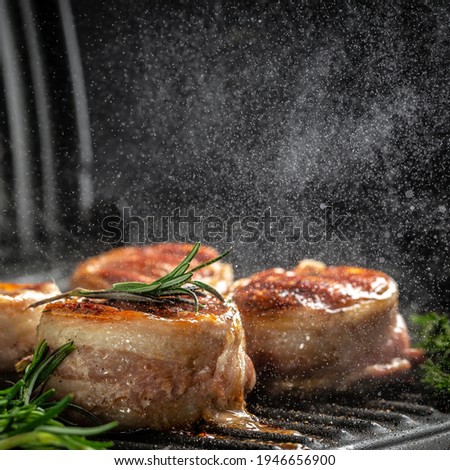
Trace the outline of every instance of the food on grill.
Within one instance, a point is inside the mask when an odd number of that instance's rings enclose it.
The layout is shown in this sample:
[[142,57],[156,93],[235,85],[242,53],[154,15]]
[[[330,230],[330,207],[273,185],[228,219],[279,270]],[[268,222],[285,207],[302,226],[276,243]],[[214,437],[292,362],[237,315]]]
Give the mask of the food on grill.
[[0,372],[13,371],[16,362],[32,352],[36,335],[36,329],[44,306],[40,306],[28,309],[27,307],[33,303],[44,299],[52,295],[56,295],[60,292],[57,286],[51,282],[46,283],[28,284],[6,283],[0,283]]
[[[173,270],[192,249],[194,245],[183,243],[163,243],[153,245],[126,247],[119,247],[90,258],[79,264],[72,277],[71,283],[74,288],[79,287],[90,289],[104,289],[109,287],[114,283],[125,281],[132,281],[149,283],[163,276]],[[230,286],[233,280],[233,272],[231,264],[217,262],[195,273],[194,278],[215,287],[219,292],[224,293]],[[214,248],[202,245],[191,264],[194,267],[218,256],[218,252]]]
[[113,422],[100,426],[74,428],[67,424],[67,420],[62,417],[63,412],[70,406],[71,396],[67,396],[55,402],[51,391],[44,391],[43,386],[47,378],[74,349],[73,342],[62,345],[50,354],[44,340],[38,344],[30,357],[24,362],[28,362],[22,377],[14,383],[8,383],[7,388],[0,390],[0,408],[1,412],[0,425],[0,450],[17,449],[68,449],[72,450],[87,449],[102,449],[111,447],[112,443],[95,440],[90,440],[88,436],[94,436],[110,430],[118,424]]
[[411,368],[411,362],[420,358],[420,351],[411,349],[407,326],[398,311],[398,291],[396,283],[384,273],[356,267],[330,266],[314,261],[304,261],[294,270],[270,269],[236,282],[233,288],[232,296],[241,314],[246,335],[248,353],[254,363],[259,381],[278,390],[299,389],[306,393],[324,389],[335,391],[345,390],[363,379],[378,379],[394,377]]
[[122,428],[137,428],[166,429],[182,427],[225,410],[244,411],[244,395],[255,383],[253,366],[245,351],[245,339],[239,313],[231,303],[223,303],[220,299],[207,295],[200,298],[203,307],[196,312],[195,305],[179,302],[148,303],[144,302],[96,301],[85,299],[71,299],[48,304],[38,327],[38,339],[45,339],[52,350],[71,339],[77,348],[58,368],[48,381],[48,386],[55,388],[58,397],[73,393],[73,401],[92,412],[103,421],[118,420]]

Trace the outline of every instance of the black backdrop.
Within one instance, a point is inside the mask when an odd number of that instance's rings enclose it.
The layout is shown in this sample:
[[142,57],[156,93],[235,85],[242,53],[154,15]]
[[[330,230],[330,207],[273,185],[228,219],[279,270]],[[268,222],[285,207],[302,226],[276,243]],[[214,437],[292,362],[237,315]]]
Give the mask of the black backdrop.
[[[58,237],[67,248],[62,255],[74,260],[121,243],[101,242],[103,217],[122,214],[126,207],[131,215],[160,218],[180,210],[182,215],[191,208],[200,217],[230,218],[261,217],[270,208],[273,217],[290,216],[297,226],[312,221],[313,235],[288,243],[281,228],[275,241],[263,236],[252,242],[244,241],[245,230],[237,228],[231,240],[224,238],[211,243],[220,249],[233,245],[232,258],[238,277],[272,265],[287,267],[306,257],[333,263],[357,264],[386,271],[400,283],[403,304],[409,309],[450,308],[449,211],[449,134],[450,100],[449,77],[450,47],[449,41],[450,11],[446,2],[398,2],[388,7],[385,2],[203,2],[94,1],[78,0],[72,4],[87,93],[93,153],[91,172],[92,208],[85,214],[78,214],[76,201],[80,196],[73,177],[79,168],[67,144],[59,168],[61,222]],[[50,50],[56,49],[52,2],[41,5],[41,38]],[[67,119],[74,110],[57,98],[52,105],[61,108],[61,116]],[[54,53],[47,61],[49,73],[57,75],[58,54]],[[339,225],[337,232],[327,232],[325,221]],[[193,238],[206,240],[200,231]],[[140,241],[132,232],[130,241]],[[52,255],[61,258],[61,249]]]

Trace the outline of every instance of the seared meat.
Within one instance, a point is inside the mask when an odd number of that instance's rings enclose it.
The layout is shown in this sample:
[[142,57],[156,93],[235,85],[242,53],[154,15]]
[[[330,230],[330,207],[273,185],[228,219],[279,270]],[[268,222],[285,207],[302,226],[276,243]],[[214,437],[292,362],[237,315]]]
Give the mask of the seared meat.
[[235,283],[232,296],[242,316],[247,342],[248,353],[253,360],[259,379],[266,383],[271,382],[276,389],[301,389],[304,393],[322,389],[345,390],[356,382],[364,379],[393,377],[409,369],[412,361],[420,357],[420,351],[411,349],[409,337],[405,322],[398,312],[398,291],[396,283],[383,272],[347,266],[328,267],[316,261],[301,262],[295,270],[271,269]]
[[245,341],[239,313],[231,303],[224,305],[214,297],[201,298],[206,305],[196,313],[194,307],[186,304],[164,305],[112,302],[95,302],[84,300],[72,300],[48,304],[38,328],[38,338],[46,340],[52,349],[72,339],[77,349],[57,368],[47,385],[56,389],[58,396],[73,393],[74,402],[88,409],[104,421],[117,419],[122,428],[138,428],[165,429],[182,427],[223,410],[244,410],[244,392],[253,387],[255,379],[253,366],[245,352]]
[[[113,283],[125,281],[151,282],[165,275],[174,269],[192,250],[193,245],[184,243],[163,243],[153,245],[116,248],[88,259],[78,265],[72,277],[71,283],[73,288],[80,287],[91,289],[104,289],[110,287]],[[200,280],[216,288],[219,292],[224,293],[230,286],[233,280],[232,266],[219,261],[196,272],[192,278]],[[220,255],[215,249],[207,246],[201,246],[190,266],[193,268]]]
[[25,356],[32,352],[36,336],[36,329],[44,306],[28,309],[26,308],[33,303],[60,293],[58,287],[53,282],[30,284],[0,283],[0,372],[13,371],[16,363]]

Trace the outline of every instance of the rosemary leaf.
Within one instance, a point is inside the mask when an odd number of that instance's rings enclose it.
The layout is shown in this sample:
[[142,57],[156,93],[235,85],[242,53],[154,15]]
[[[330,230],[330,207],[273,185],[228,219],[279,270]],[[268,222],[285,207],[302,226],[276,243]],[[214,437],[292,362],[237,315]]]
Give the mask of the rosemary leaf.
[[196,280],[191,283],[193,284],[215,296],[221,300],[223,302],[224,300],[221,294],[215,289],[211,286],[200,281]]
[[190,264],[200,249],[200,243],[196,243],[188,255],[169,273],[151,283],[147,283],[126,281],[113,284],[112,288],[101,290],[93,290],[77,288],[57,296],[42,300],[29,306],[30,308],[65,298],[82,297],[91,299],[121,301],[129,302],[166,303],[182,302],[195,305],[196,311],[203,306],[198,300],[198,296],[204,291],[216,297],[223,302],[223,298],[217,290],[205,283],[192,279],[194,273],[199,270],[216,262],[225,257],[231,250],[227,251],[216,257],[189,270]]
[[114,422],[103,425],[83,428],[66,426],[59,414],[69,408],[79,408],[71,405],[71,396],[69,395],[56,402],[50,402],[54,395],[54,390],[40,391],[48,378],[65,358],[75,349],[72,341],[67,343],[50,354],[47,343],[43,340],[36,347],[30,363],[26,368],[23,378],[10,387],[0,391],[0,449],[102,449],[112,446],[111,442],[100,442],[88,440],[87,436],[97,435],[103,432],[108,431],[118,424]]

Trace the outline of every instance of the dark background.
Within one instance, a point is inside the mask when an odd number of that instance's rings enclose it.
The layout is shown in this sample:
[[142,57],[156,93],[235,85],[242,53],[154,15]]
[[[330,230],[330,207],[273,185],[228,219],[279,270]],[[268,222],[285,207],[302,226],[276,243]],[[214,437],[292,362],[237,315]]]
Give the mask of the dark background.
[[[36,232],[31,237],[18,233],[17,192],[8,135],[10,128],[4,90],[0,98],[2,188],[1,252],[5,278],[51,268],[118,245],[101,242],[103,218],[129,207],[133,215],[160,217],[191,208],[201,217],[260,216],[270,206],[273,216],[292,216],[298,225],[307,220],[323,221],[327,211],[345,221],[339,226],[345,237],[327,237],[319,225],[314,238],[288,243],[282,238],[245,243],[239,230],[233,239],[211,243],[221,250],[233,245],[231,257],[238,277],[274,265],[290,267],[305,256],[333,264],[355,264],[386,271],[399,282],[405,310],[450,309],[449,202],[450,42],[450,10],[447,2],[399,2],[389,6],[384,2],[200,2],[94,1],[78,0],[72,4],[89,109],[93,159],[87,166],[93,190],[88,207],[80,208],[80,181],[87,170],[79,150],[73,86],[57,2],[31,2],[43,56],[53,128],[56,213],[50,222],[45,216],[44,189],[49,180],[43,175],[39,141],[31,131],[39,126],[41,114],[35,105],[32,83],[25,93],[30,104],[30,152],[35,208],[29,219]],[[25,85],[29,82],[31,55],[23,39],[23,10],[12,3],[8,4]]]

